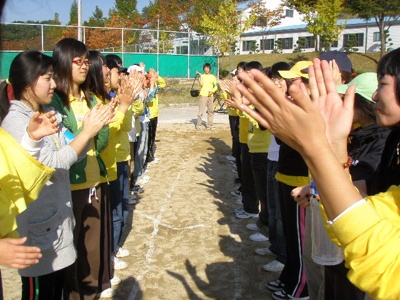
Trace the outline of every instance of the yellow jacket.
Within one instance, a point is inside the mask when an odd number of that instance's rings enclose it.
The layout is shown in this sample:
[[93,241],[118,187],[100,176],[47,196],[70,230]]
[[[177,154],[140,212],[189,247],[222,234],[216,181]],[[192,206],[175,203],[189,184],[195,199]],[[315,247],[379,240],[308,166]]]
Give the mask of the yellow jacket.
[[36,160],[24,150],[18,142],[14,139],[4,130],[0,128],[0,221],[0,238],[7,237],[15,237],[17,225],[16,220],[16,216],[25,210],[28,204],[35,200],[38,196],[45,183],[49,180],[54,170],[43,165]]
[[252,153],[268,153],[268,149],[271,142],[272,134],[269,130],[265,129],[266,130],[261,130],[259,125],[255,120],[251,118],[249,121],[248,137],[247,143],[249,148],[249,152]]
[[[159,105],[158,92],[156,92],[156,94],[152,101],[148,102],[147,104],[150,111],[150,116],[149,118],[151,119],[159,116]],[[157,79],[157,89],[160,89],[165,87],[166,86],[166,82],[165,81],[162,77],[158,76]]]
[[216,77],[212,74],[202,74],[201,77],[201,84],[202,82],[199,96],[204,96],[208,97],[210,91],[213,94],[217,91],[218,87],[217,81]]
[[338,245],[344,249],[346,263],[346,267],[349,268],[348,277],[352,283],[367,293],[375,299],[400,299],[400,286],[398,283],[400,279],[400,253],[399,249],[400,241],[400,186],[391,186],[386,192],[371,196],[366,197],[366,202],[352,209],[338,219],[329,227],[330,233],[334,235],[338,241]]

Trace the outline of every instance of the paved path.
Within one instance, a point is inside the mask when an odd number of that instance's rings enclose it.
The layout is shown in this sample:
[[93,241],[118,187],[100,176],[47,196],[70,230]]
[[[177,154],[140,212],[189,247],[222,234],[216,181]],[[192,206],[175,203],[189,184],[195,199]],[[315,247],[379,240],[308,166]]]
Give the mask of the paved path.
[[[166,107],[160,109],[159,122],[162,123],[186,123],[191,124],[189,123],[195,124],[197,119],[198,106],[185,106],[183,107]],[[229,123],[228,115],[223,113],[214,113],[214,123],[216,124],[220,123],[227,124]],[[207,117],[205,113],[202,119],[206,121]]]

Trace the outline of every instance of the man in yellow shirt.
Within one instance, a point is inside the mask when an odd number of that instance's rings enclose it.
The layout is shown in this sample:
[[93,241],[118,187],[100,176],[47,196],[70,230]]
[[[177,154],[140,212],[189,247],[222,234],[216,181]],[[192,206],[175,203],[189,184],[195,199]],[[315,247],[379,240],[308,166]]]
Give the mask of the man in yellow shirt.
[[206,129],[214,129],[213,125],[214,109],[213,102],[214,98],[214,94],[217,90],[218,86],[216,77],[212,74],[210,74],[211,66],[208,62],[203,65],[204,75],[196,71],[196,74],[200,75],[200,85],[201,85],[199,101],[199,110],[197,118],[196,130],[201,130],[202,116],[207,107],[207,122]]

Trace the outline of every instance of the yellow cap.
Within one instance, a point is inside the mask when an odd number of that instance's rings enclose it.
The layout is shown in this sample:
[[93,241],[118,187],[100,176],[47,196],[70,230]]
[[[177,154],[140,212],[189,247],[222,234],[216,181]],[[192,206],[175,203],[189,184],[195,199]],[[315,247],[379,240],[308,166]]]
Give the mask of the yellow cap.
[[286,70],[278,71],[280,75],[284,78],[289,79],[303,77],[308,79],[309,78],[308,73],[304,70],[306,69],[311,65],[313,64],[312,61],[298,61],[290,70]]

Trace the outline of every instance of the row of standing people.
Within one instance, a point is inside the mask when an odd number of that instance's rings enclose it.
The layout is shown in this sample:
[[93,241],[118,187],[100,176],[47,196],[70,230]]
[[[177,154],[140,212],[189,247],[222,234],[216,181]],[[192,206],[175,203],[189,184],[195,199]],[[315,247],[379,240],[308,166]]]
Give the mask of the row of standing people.
[[[154,157],[156,120],[150,139],[140,135],[140,122],[135,122],[141,114],[157,120],[158,109],[157,82],[164,82],[153,69],[147,74],[135,70],[127,76],[126,71],[113,56],[105,57],[97,51],[89,51],[82,42],[68,38],[56,43],[52,58],[37,51],[26,51],[16,56],[11,65],[9,78],[1,84],[1,110],[2,128],[20,143],[28,136],[39,162],[55,170],[50,179],[39,193],[37,199],[16,217],[16,224],[2,231],[2,238],[18,235],[26,238],[25,245],[34,247],[40,257],[31,265],[18,271],[22,279],[22,299],[53,299],[92,299],[97,296],[111,296],[115,293],[111,286],[121,281],[114,273],[114,269],[127,267],[119,258],[129,254],[129,250],[120,247],[122,232],[129,212],[130,174],[131,147],[128,134],[134,128],[134,138],[140,137],[150,146],[148,158]],[[56,126],[56,132],[49,132],[37,141],[30,128],[30,119],[37,114],[44,116],[50,114],[49,118]],[[140,161],[138,172],[144,172],[145,164]],[[148,108],[153,106],[153,117],[149,113]],[[139,156],[132,152],[133,159]],[[146,159],[146,153],[139,158]]]
[[[240,94],[236,87],[239,82],[234,77],[233,81],[221,81],[222,88],[230,94],[229,113],[232,136],[232,154],[237,165],[241,187],[232,193],[240,196],[243,206],[235,210],[235,217],[242,219],[258,218],[256,223],[246,224],[248,229],[256,232],[249,237],[256,242],[270,242],[268,247],[255,249],[256,254],[273,256],[275,259],[262,267],[265,271],[280,272],[279,279],[269,282],[267,288],[272,291],[273,299],[351,299],[364,299],[364,293],[352,285],[346,276],[348,270],[344,265],[342,251],[325,239],[320,239],[325,233],[319,212],[318,202],[309,188],[310,178],[307,166],[299,153],[280,140],[276,138],[264,127],[247,114],[241,111],[241,105],[250,103]],[[354,129],[349,136],[349,154],[355,163],[349,166],[354,182],[364,189],[371,184],[372,175],[378,166],[385,141],[389,133],[387,129],[378,127],[374,113],[372,96],[377,87],[376,73],[366,73],[358,76],[351,82],[353,70],[351,62],[344,53],[333,51],[321,54],[320,59],[330,61],[338,91],[344,94],[348,83],[357,85],[354,121]],[[264,69],[258,62],[240,63],[237,67],[237,72],[248,72],[252,69],[258,69],[271,79],[274,84],[287,96],[290,85],[302,83],[307,89],[308,83],[308,67],[313,63],[309,61],[301,61],[292,66],[282,61]]]

